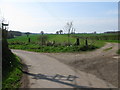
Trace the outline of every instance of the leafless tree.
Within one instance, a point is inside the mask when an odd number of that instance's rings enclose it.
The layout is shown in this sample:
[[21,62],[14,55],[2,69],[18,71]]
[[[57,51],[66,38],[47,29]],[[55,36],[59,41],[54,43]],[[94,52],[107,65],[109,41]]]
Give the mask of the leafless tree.
[[59,34],[59,31],[56,31],[56,34]]
[[44,31],[39,32],[43,35],[44,33]]
[[49,38],[45,35],[40,35],[40,37],[39,35],[37,39],[41,42],[40,43],[42,46],[45,45],[48,39]]
[[58,31],[60,32],[61,35],[63,32],[63,30]]
[[72,29],[73,25],[73,22],[67,22],[66,26],[68,33],[68,45],[70,42],[70,38],[69,40],[70,36],[70,33]]
[[30,34],[30,32],[29,32],[24,33],[27,35],[27,38]]
[[71,34],[75,34],[75,28],[72,28],[71,30]]

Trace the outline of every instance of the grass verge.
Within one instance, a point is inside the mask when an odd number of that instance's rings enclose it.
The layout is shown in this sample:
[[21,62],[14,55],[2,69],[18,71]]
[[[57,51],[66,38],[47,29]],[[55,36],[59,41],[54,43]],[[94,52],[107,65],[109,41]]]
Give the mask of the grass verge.
[[95,43],[91,44],[90,42],[87,48],[85,45],[85,42],[82,43],[82,41],[79,46],[72,45],[68,46],[63,45],[51,46],[45,46],[47,45],[42,46],[38,44],[31,44],[33,43],[26,44],[22,43],[24,44],[11,44],[10,43],[9,48],[14,49],[18,49],[31,51],[40,52],[46,52],[50,53],[53,52],[51,53],[65,52],[74,52],[89,51],[93,50],[103,47],[106,43],[103,41],[95,41]]
[[120,56],[120,48],[117,52]]
[[64,52],[78,52],[85,51],[89,51],[99,48],[99,47],[93,45],[83,46],[85,45],[79,46],[46,46],[32,45],[33,46],[29,45],[10,45],[9,47],[12,49],[18,49],[31,51],[40,52],[52,53],[51,52],[53,53]]
[[22,71],[19,69],[22,69],[22,65],[20,64],[20,60],[17,56],[13,54],[11,57],[11,59],[14,59],[14,62],[11,63],[11,67],[6,68],[8,67],[5,68],[8,70],[3,70],[3,74],[2,72],[3,76],[2,85],[2,90],[6,90],[4,89],[8,88],[12,90],[12,88],[19,88],[20,86],[20,82],[22,75]]

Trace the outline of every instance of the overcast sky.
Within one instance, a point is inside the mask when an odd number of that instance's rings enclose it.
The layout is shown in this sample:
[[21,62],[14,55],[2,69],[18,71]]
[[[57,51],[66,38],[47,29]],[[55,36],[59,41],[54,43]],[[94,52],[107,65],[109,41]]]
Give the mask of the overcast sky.
[[46,33],[54,33],[58,30],[62,29],[65,33],[66,31],[64,28],[67,22],[73,22],[73,26],[76,30],[76,32],[95,32],[93,31],[99,32],[103,32],[113,30],[118,30],[118,2],[114,0],[109,0],[113,2],[95,2],[95,0],[93,0],[94,2],[85,2],[79,2],[76,0],[77,2],[74,2],[67,0],[67,2],[55,2],[55,0],[51,0],[54,2],[42,2],[39,0],[23,0],[25,1],[19,0],[11,0],[11,3],[9,0],[5,0],[0,2],[0,17],[4,17],[8,22],[9,20],[9,30],[13,30],[25,32],[29,32],[40,33],[38,32],[43,31]]

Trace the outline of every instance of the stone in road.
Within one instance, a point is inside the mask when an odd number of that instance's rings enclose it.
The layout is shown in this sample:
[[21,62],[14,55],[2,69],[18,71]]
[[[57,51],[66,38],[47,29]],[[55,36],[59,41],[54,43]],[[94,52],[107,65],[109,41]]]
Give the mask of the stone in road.
[[25,73],[28,75],[29,83],[29,88],[75,88],[73,87],[82,88],[92,88],[90,87],[97,88],[114,88],[114,86],[102,80],[91,74],[86,73],[81,71],[78,71],[74,69],[73,68],[66,65],[53,58],[48,56],[43,53],[30,52],[21,50],[12,50],[13,54],[14,53],[21,58],[28,67],[28,72]]

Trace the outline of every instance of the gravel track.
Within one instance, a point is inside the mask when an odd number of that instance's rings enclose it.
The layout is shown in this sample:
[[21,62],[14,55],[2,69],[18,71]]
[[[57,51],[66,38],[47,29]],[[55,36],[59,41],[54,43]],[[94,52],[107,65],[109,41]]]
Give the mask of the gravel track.
[[[118,86],[118,60],[120,56],[116,53],[118,49],[119,48],[117,43],[108,43],[103,47],[94,51],[82,53],[45,53],[45,54],[54,58],[55,58],[61,62],[66,64],[78,70],[88,73],[90,73],[97,76],[99,78],[116,86],[117,88]],[[107,48],[111,48],[112,49],[110,49]],[[109,49],[108,50],[107,50],[105,49]]]

